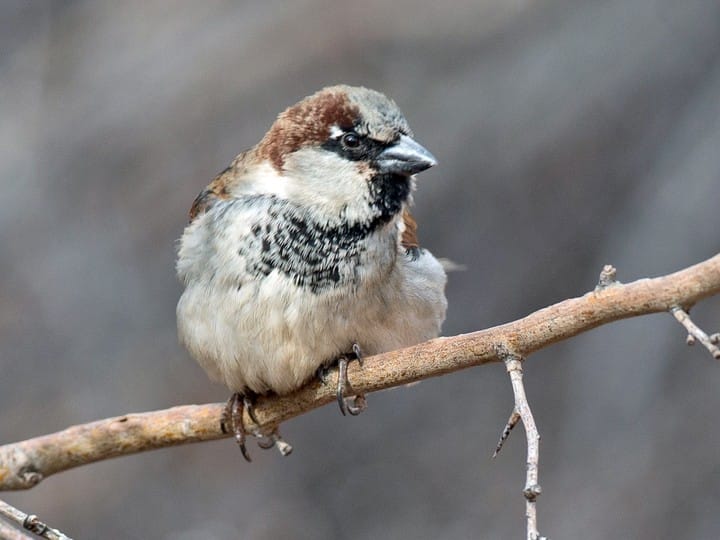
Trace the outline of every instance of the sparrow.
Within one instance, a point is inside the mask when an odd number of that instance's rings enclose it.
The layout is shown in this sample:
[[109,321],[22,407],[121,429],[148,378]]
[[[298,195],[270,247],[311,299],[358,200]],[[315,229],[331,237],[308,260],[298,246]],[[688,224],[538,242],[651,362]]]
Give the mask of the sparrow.
[[[229,421],[246,460],[242,406],[257,424],[252,408],[254,397],[264,393],[289,394],[337,362],[339,369],[337,392],[341,413],[357,414],[364,406],[363,396],[356,395],[354,403],[348,403],[347,361],[408,346],[439,336],[446,312],[446,275],[441,263],[417,242],[417,225],[409,211],[417,173],[436,165],[436,159],[414,137],[398,106],[382,93],[362,87],[340,85],[323,88],[282,112],[259,143],[236,157],[195,199],[190,210],[190,220],[179,242],[177,273],[184,289],[176,308],[179,339],[212,379],[225,384],[233,393],[223,418],[223,431]],[[284,453],[290,446],[279,446],[280,435],[273,431],[272,442]]]

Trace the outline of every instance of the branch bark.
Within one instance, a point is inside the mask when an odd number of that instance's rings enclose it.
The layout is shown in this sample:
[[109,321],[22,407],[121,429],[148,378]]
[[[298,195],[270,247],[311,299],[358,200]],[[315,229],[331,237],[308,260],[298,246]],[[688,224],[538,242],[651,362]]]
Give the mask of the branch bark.
[[0,540],[34,540],[34,538],[28,535],[6,523],[0,520]]
[[[508,350],[523,358],[544,347],[607,323],[631,317],[669,311],[679,306],[686,310],[700,300],[720,293],[720,253],[705,261],[670,275],[623,284],[613,281],[614,274],[584,296],[563,301],[535,312],[519,320],[473,333],[437,339],[411,347],[366,358],[362,368],[354,362],[348,369],[353,388],[358,394],[365,394],[492,362],[502,361],[498,350]],[[182,406],[160,411],[126,415],[72,427],[56,433],[0,447],[0,490],[28,489],[48,476],[81,465],[113,457],[181,444],[229,437],[219,429],[224,404]],[[295,393],[287,396],[260,397],[255,408],[259,431],[269,433],[282,422],[336,400],[334,386],[312,382]],[[255,425],[245,412],[244,422],[247,427]]]
[[[0,500],[0,516],[35,534],[36,535],[49,540],[73,540],[60,531],[49,526],[43,522],[35,515],[27,514],[3,501]],[[26,535],[15,529],[7,527],[0,529],[0,539],[5,540],[5,538],[12,539],[28,539],[33,537]],[[1,521],[0,525],[4,525]]]

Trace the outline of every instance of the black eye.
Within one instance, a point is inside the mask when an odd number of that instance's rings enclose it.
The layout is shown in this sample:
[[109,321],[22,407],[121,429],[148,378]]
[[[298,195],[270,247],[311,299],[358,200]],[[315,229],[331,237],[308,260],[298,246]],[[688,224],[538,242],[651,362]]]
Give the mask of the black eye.
[[344,134],[341,138],[341,142],[345,148],[357,148],[360,144],[360,136],[353,132],[349,132]]

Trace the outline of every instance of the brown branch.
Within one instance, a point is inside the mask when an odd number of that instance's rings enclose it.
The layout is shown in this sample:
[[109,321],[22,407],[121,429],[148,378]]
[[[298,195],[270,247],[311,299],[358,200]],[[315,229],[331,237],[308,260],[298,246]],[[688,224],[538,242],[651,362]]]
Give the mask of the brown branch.
[[[525,358],[532,352],[609,322],[652,313],[667,312],[677,306],[689,306],[705,298],[720,293],[720,255],[673,274],[653,279],[643,279],[627,284],[618,284],[609,275],[600,288],[581,297],[566,300],[535,312],[520,320],[478,332],[433,340],[419,345],[366,358],[362,368],[354,362],[348,371],[355,392],[364,394],[500,360],[499,347]],[[72,427],[60,432],[0,447],[0,490],[30,488],[49,475],[77,466],[112,457],[175,445],[228,437],[219,430],[224,404],[208,404],[176,407],[168,410],[127,415]],[[335,389],[330,385],[313,382],[291,395],[260,398],[255,408],[261,432],[269,433],[282,422],[335,400]],[[253,426],[251,419],[245,413],[245,425]]]

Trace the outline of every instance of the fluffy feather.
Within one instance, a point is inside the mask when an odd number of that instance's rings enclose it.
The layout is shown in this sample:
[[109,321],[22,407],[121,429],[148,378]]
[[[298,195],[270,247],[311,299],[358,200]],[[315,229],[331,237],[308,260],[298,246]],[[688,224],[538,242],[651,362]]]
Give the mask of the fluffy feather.
[[[446,278],[442,265],[427,251],[418,248],[415,223],[407,209],[415,182],[413,175],[384,170],[383,152],[411,133],[397,106],[382,94],[363,88],[338,86],[323,89],[283,112],[259,144],[241,155],[198,195],[190,211],[190,222],[181,239],[176,270],[185,287],[177,308],[179,338],[212,378],[237,391],[289,393],[304,384],[323,365],[328,365],[357,344],[369,355],[417,343],[437,336],[447,308],[444,293]],[[360,149],[344,143],[343,135],[351,131],[363,141]]]

